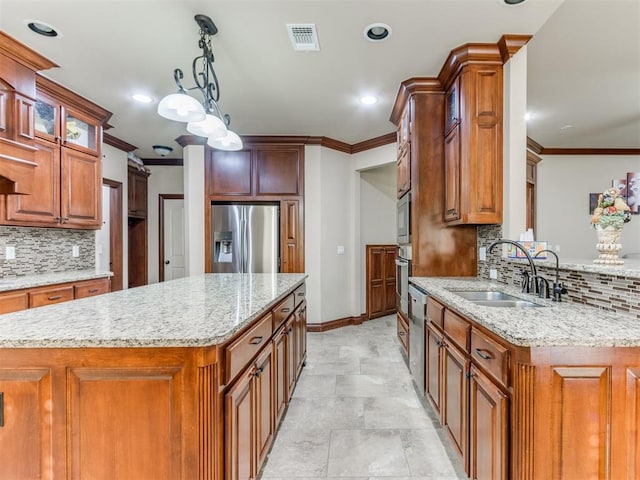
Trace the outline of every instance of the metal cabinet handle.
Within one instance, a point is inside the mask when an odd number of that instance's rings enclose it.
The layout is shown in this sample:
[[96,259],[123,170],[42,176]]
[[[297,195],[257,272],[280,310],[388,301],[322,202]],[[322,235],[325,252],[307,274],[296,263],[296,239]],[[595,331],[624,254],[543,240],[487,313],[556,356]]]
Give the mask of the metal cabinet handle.
[[0,427],[3,427],[4,425],[4,393],[2,392],[0,392]]
[[493,357],[489,354],[484,352],[486,352],[487,351],[479,348],[476,348],[475,350],[477,354],[477,355],[486,360],[491,360]]
[[96,293],[100,290],[96,288],[97,289],[91,289],[87,292],[90,293]]
[[48,297],[48,300],[53,301],[53,300],[57,300],[61,298],[61,295],[55,295],[57,296],[52,296]]
[[256,367],[256,369],[254,373],[253,374],[254,377],[259,377],[263,371],[264,369],[264,367]]
[[289,313],[291,309],[287,307],[288,308],[282,308],[281,311],[283,313]]
[[400,331],[402,332],[398,332],[399,337],[400,336],[404,336],[405,334],[405,332],[404,332]]
[[258,345],[263,342],[263,337],[261,336],[256,336],[258,337],[253,337],[249,343],[252,345]]

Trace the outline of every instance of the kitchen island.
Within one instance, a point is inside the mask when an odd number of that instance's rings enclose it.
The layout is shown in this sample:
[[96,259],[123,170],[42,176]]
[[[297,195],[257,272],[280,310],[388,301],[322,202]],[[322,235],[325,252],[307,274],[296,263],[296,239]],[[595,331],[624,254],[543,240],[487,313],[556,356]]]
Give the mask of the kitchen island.
[[[410,278],[411,282],[428,293],[425,348],[425,394],[451,438],[471,478],[514,479],[640,479],[640,323],[635,316],[568,302],[555,302],[522,292],[504,284],[475,278]],[[463,297],[460,292],[501,292],[535,304],[525,308],[487,306]]]
[[0,478],[31,479],[89,478],[94,479],[188,479],[243,478],[257,474],[304,362],[306,351],[306,308],[303,274],[206,274],[0,316]]

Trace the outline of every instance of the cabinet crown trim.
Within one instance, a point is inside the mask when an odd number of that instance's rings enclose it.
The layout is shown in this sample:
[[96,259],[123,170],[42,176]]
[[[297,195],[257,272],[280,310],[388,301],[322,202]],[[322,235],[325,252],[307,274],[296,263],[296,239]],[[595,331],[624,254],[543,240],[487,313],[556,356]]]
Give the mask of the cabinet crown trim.
[[0,31],[0,53],[1,53],[24,66],[34,71],[45,70],[57,67],[59,66],[4,32]]
[[422,93],[443,93],[443,89],[439,79],[434,77],[411,77],[401,83],[395,101],[390,117],[390,121],[398,126],[400,122],[406,103],[413,94]]
[[492,43],[467,43],[451,51],[440,72],[438,78],[445,89],[448,88],[463,67],[470,64],[493,65],[503,65],[502,56],[498,44]]

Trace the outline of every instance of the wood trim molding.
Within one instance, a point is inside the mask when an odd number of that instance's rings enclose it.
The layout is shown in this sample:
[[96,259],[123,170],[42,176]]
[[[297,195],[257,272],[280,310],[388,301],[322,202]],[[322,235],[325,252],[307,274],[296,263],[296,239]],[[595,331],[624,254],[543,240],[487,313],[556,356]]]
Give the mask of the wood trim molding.
[[541,154],[544,155],[640,155],[640,148],[565,148],[543,147]]
[[148,158],[146,159],[142,159],[143,164],[147,166],[183,166],[184,163],[183,158]]
[[499,46],[494,43],[467,43],[451,51],[440,72],[438,78],[445,91],[457,75],[462,67],[470,63],[489,65],[502,65],[503,63]]
[[81,96],[61,85],[39,74],[36,74],[36,91],[41,90],[59,100],[64,104],[74,107],[87,113],[91,116],[99,120],[101,125],[106,124],[111,117],[112,113],[95,103]]
[[527,150],[526,154],[526,158],[527,162],[536,165],[541,161],[542,161],[542,158],[533,152],[529,150]]
[[351,145],[351,154],[354,154],[377,148],[383,146],[397,142],[397,136],[396,132],[390,132],[390,133],[361,142]]
[[182,147],[197,145],[205,146],[207,140],[206,138],[193,135],[182,135],[174,140]]
[[158,234],[159,242],[159,261],[158,278],[159,282],[164,282],[164,267],[163,269],[164,261],[164,201],[168,199],[184,199],[184,194],[159,194],[159,215],[158,220],[159,230]]
[[443,93],[444,91],[439,79],[431,77],[413,77],[401,82],[392,111],[390,116],[390,120],[393,124],[398,125],[400,121],[404,108],[411,95],[419,93]]
[[354,325],[359,325],[363,323],[364,319],[364,313],[363,315],[352,317],[346,317],[334,320],[328,322],[318,323],[311,323],[307,324],[307,332],[323,332],[347,326]]
[[505,63],[523,47],[523,46],[527,44],[532,37],[532,35],[504,34],[498,42],[498,45],[503,63]]
[[541,145],[531,138],[527,136],[527,149],[537,154],[541,154],[543,149],[542,145]]
[[33,71],[46,70],[60,66],[51,61],[4,32],[0,30],[0,53],[8,57]]
[[352,145],[333,139],[329,137],[322,137],[321,146],[328,148],[345,153],[351,154]]
[[128,153],[137,149],[137,147],[122,140],[112,135],[103,132],[103,142],[113,147]]

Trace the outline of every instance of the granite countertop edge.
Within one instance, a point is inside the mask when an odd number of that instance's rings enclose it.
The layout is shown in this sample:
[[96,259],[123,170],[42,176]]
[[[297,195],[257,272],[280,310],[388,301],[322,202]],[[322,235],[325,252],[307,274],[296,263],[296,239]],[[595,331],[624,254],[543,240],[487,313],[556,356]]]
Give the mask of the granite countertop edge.
[[42,274],[11,276],[0,278],[0,292],[4,292],[44,286],[109,277],[113,276],[113,272],[98,272],[95,270],[79,270],[75,271],[56,272]]
[[[463,278],[410,277],[410,281],[459,313],[466,316],[513,345],[527,347],[640,347],[640,321],[632,316],[570,302],[557,302],[521,292],[515,288],[498,282],[471,277]],[[528,308],[515,308],[479,306],[455,293],[456,290],[497,290],[536,303],[540,307]]]
[[[199,276],[159,283],[53,305],[0,315],[0,349],[107,348],[198,348],[218,346],[226,342],[252,322],[270,310],[306,280],[307,274],[284,274],[253,276],[258,294],[249,286],[236,285],[251,278],[251,274],[207,274]],[[227,293],[223,283],[229,283],[231,288]],[[68,324],[69,317],[74,319],[73,324]],[[189,294],[196,299],[190,303]]]

